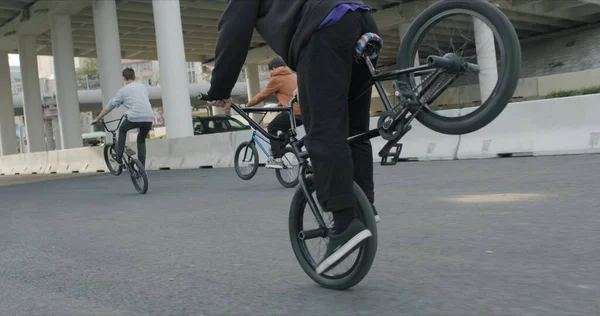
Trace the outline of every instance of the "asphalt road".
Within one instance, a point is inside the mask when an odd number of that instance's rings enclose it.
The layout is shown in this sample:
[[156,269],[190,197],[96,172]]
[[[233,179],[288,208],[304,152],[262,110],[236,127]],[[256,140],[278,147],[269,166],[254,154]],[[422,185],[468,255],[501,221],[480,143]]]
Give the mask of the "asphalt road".
[[31,183],[45,181],[60,179],[66,179],[78,177],[83,177],[93,175],[88,173],[72,173],[68,174],[52,174],[48,175],[40,174],[16,175],[6,175],[0,176],[0,186],[6,186],[10,185]]
[[335,315],[597,315],[600,309],[600,155],[569,156],[420,163],[408,162],[391,167],[376,166],[376,204],[383,220],[379,225],[379,246],[374,265],[365,279],[351,290],[340,292],[320,288],[302,272],[291,250],[287,227],[289,202],[294,191],[280,187],[272,171],[262,168],[251,182],[238,179],[232,169],[150,172],[150,192],[144,196],[136,194],[127,176],[98,175],[14,185],[0,187],[0,315]]

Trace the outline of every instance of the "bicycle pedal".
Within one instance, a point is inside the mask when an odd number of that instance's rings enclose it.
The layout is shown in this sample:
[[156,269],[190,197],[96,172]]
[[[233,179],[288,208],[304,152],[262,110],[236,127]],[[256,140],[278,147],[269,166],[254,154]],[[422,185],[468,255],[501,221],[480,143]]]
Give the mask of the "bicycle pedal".
[[[399,160],[400,160],[400,156],[402,149],[402,145],[401,143],[398,143],[394,144],[390,145],[392,146],[384,146],[384,149],[381,150],[379,154],[381,158],[381,165],[396,165]],[[386,151],[384,153],[385,148],[388,147]],[[391,149],[395,148],[393,151]]]
[[399,81],[394,81],[392,85],[394,90],[397,97],[405,98],[411,100],[416,100],[416,96],[413,90],[408,83]]
[[409,107],[413,108],[415,107],[419,107],[421,104],[416,94],[406,82],[402,82],[394,81],[392,85],[393,85],[394,93],[399,100],[398,104],[402,107]]
[[136,154],[137,153],[133,150],[129,148],[125,148],[127,149],[125,150],[127,154],[131,156]]

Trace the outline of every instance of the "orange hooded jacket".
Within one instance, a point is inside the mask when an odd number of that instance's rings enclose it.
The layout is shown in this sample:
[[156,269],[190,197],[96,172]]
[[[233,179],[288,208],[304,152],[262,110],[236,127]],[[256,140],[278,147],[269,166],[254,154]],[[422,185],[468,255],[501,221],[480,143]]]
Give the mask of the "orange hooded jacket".
[[[263,101],[268,97],[275,94],[278,100],[278,103],[282,106],[288,106],[291,99],[292,99],[294,90],[297,88],[297,77],[295,73],[291,71],[291,69],[287,67],[278,67],[270,72],[271,77],[265,89],[258,94],[248,102],[246,106],[251,107]],[[300,115],[300,109],[297,102],[293,106],[295,115]]]

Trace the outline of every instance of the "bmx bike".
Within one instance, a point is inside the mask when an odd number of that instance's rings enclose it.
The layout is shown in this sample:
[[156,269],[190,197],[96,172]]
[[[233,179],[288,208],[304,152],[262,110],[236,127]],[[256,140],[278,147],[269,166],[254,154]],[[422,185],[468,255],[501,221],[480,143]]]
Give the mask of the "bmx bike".
[[[386,73],[379,73],[374,64],[381,52],[382,40],[377,34],[369,33],[363,35],[356,45],[357,62],[362,63],[370,70],[372,80],[362,93],[368,92],[374,84],[386,110],[379,118],[377,128],[348,138],[349,143],[365,141],[379,136],[388,141],[378,153],[383,165],[394,165],[398,162],[401,148],[400,140],[411,128],[411,122],[415,119],[427,128],[443,134],[455,135],[471,133],[489,124],[503,111],[516,89],[521,66],[521,50],[516,32],[508,18],[490,2],[482,0],[441,0],[430,6],[418,15],[408,28],[396,57],[396,70]],[[318,275],[316,268],[322,259],[309,252],[309,242],[326,242],[332,226],[324,221],[324,216],[332,217],[330,212],[324,212],[314,196],[315,186],[313,175],[304,171],[310,167],[308,153],[300,150],[295,131],[291,129],[278,137],[289,142],[299,159],[299,187],[293,196],[289,214],[289,235],[294,253],[300,265],[309,277],[323,287],[340,290],[354,286],[366,276],[374,260],[377,249],[377,230],[373,207],[362,190],[355,182],[354,190],[358,203],[357,216],[373,234],[333,269]],[[458,81],[469,83],[472,75],[480,78],[485,71],[498,81],[493,85],[488,81],[480,83],[482,93],[485,87],[487,100],[482,98],[479,108],[460,112],[463,116],[444,116],[443,111],[437,112],[434,103],[451,84]],[[444,46],[435,45],[433,40],[442,35],[446,41],[451,34],[448,28],[458,24],[460,40],[448,43]],[[396,102],[393,107],[387,95],[382,82],[392,80]],[[475,41],[465,41],[464,28],[474,26]],[[244,118],[249,119],[244,110],[234,104],[232,108]],[[489,41],[491,35],[493,49],[484,49],[482,42]],[[312,228],[305,224],[304,217],[308,213],[308,223],[318,227]],[[471,57],[476,52],[487,52],[486,56]],[[337,270],[347,261],[350,267],[345,270]],[[260,126],[249,120],[253,127],[260,130]],[[264,134],[268,139],[275,139],[275,135]],[[199,98],[209,101],[206,95],[201,94]],[[307,205],[310,212],[304,212]]]
[[[104,146],[104,159],[107,167],[110,173],[116,176],[120,175],[124,169],[128,171],[129,174],[134,187],[138,193],[143,194],[147,193],[148,187],[148,180],[145,168],[139,160],[132,157],[137,153],[135,151],[126,145],[124,152],[124,156],[120,165],[117,161],[117,152],[116,148],[117,144],[117,137],[116,132],[119,128],[125,116],[123,116],[119,119],[106,122],[103,120],[101,121],[105,130],[112,134],[112,143]],[[118,122],[119,122],[116,128],[112,130],[108,128],[107,123]]]
[[[250,180],[256,175],[259,165],[259,154],[256,147],[258,146],[268,159],[272,158],[271,152],[262,143],[270,145],[270,141],[264,129],[257,129],[251,126],[253,131],[250,140],[243,142],[237,147],[234,157],[234,168],[238,176],[244,180]],[[288,144],[283,142],[282,156],[283,168],[279,169],[275,169],[276,178],[283,187],[292,188],[298,184],[298,158],[292,149],[286,145]],[[289,112],[290,116],[291,128],[295,129],[296,127],[294,114],[290,103],[290,107],[260,108],[243,108],[245,112],[264,112],[262,117],[258,124],[260,125],[266,114],[274,112]]]

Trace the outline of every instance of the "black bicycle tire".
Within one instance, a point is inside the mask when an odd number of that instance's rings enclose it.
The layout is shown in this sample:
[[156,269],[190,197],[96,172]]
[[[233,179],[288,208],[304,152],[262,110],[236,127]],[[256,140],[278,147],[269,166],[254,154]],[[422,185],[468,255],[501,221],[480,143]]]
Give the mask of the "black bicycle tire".
[[[296,187],[299,182],[298,175],[297,173],[295,180],[291,182],[288,182],[283,179],[281,173],[281,169],[276,169],[275,171],[277,180],[278,180],[281,185],[286,188],[292,188]],[[284,157],[286,153],[290,152],[293,153],[295,152],[289,147],[287,147],[283,149],[282,153],[282,157]],[[299,161],[298,157],[296,156],[298,160]],[[298,167],[299,169],[299,164]]]
[[[337,290],[344,290],[352,287],[359,283],[366,276],[370,269],[374,260],[377,249],[377,228],[371,204],[362,190],[355,182],[354,184],[354,193],[357,197],[360,214],[364,221],[365,226],[371,230],[372,236],[368,238],[360,249],[361,253],[357,258],[358,264],[354,266],[350,273],[339,279],[333,279],[317,274],[314,267],[310,263],[307,258],[310,254],[305,253],[298,237],[300,227],[302,227],[303,215],[306,206],[306,211],[310,212],[310,208],[306,204],[306,198],[301,187],[298,188],[292,200],[289,216],[289,229],[290,239],[295,257],[306,274],[314,281],[321,286],[325,288]],[[315,190],[314,176],[310,175],[306,177],[306,182],[308,189],[311,195]]]
[[[516,89],[520,75],[521,63],[521,49],[517,34],[509,19],[497,8],[489,2],[480,0],[446,0],[435,3],[420,14],[409,27],[405,36],[406,40],[401,43],[397,57],[397,69],[405,69],[413,66],[414,58],[419,31],[428,24],[438,15],[451,10],[461,9],[477,13],[489,21],[497,31],[504,44],[506,55],[506,63],[502,65],[504,70],[498,73],[498,83],[488,99],[480,108],[464,116],[456,117],[443,117],[424,107],[417,113],[415,119],[428,128],[439,133],[450,135],[458,135],[470,133],[479,130],[490,123],[506,108]],[[414,88],[410,73],[399,77],[400,81],[406,82]],[[411,112],[415,113],[415,108],[411,108]]]
[[122,173],[123,169],[123,166],[121,165],[118,166],[117,170],[114,170],[110,164],[109,159],[110,150],[113,149],[114,151],[114,144],[109,144],[111,145],[105,145],[103,150],[104,154],[104,160],[107,167],[107,168],[112,175],[118,176]]
[[135,178],[130,174],[130,177],[134,186],[134,187],[138,193],[142,194],[146,194],[148,190],[149,183],[148,182],[147,174],[144,167],[139,160],[135,159],[132,159],[132,163],[135,164],[143,179],[144,185],[140,188]]
[[[244,141],[240,144],[236,150],[234,157],[234,168],[237,175],[243,180],[249,180],[253,178],[257,172],[259,165],[259,161],[258,152],[253,142]],[[247,175],[241,174],[240,167],[238,161],[239,156],[242,149],[246,147],[247,145],[251,148],[254,159],[254,165],[252,171]]]

